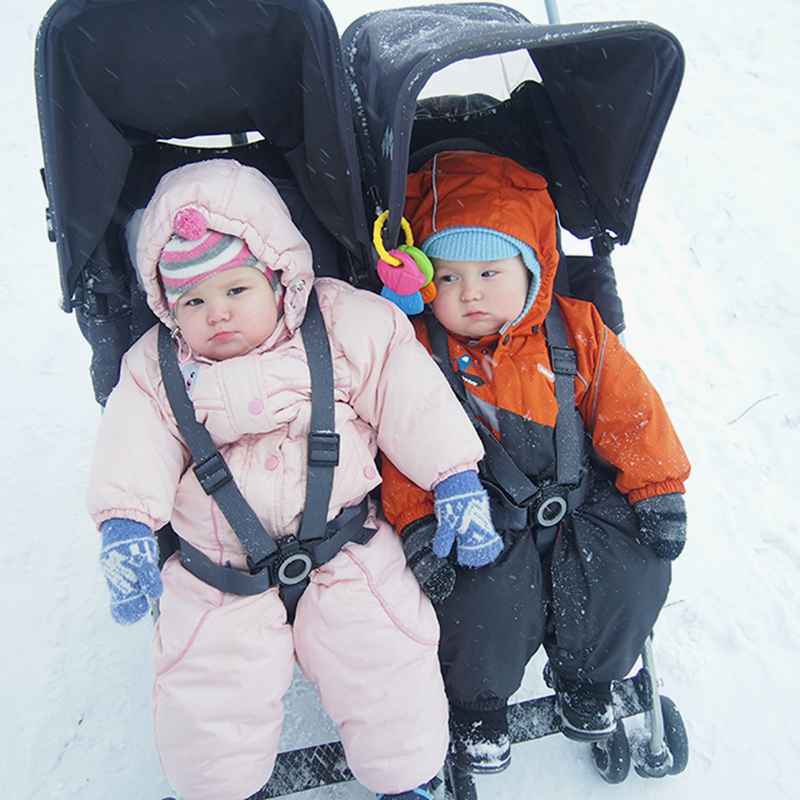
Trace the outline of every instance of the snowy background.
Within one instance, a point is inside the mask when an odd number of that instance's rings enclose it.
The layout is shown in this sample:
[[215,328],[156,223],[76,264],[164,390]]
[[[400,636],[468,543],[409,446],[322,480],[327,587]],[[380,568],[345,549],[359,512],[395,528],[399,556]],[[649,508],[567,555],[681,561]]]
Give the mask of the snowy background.
[[[631,244],[614,254],[627,320],[626,342],[660,390],[694,465],[687,492],[691,539],[676,567],[670,596],[656,628],[656,657],[665,692],[678,702],[692,743],[689,766],[681,776],[646,782],[633,774],[623,786],[607,786],[595,773],[587,748],[558,736],[517,746],[508,772],[479,781],[480,800],[511,800],[523,794],[549,798],[769,798],[797,797],[796,757],[800,749],[800,465],[800,291],[795,269],[800,187],[800,4],[797,0],[704,2],[693,0],[558,0],[562,22],[644,19],[670,29],[684,45],[687,65],[683,88],[645,191]],[[0,795],[13,800],[157,800],[171,793],[163,779],[150,738],[148,622],[126,630],[112,623],[97,559],[98,541],[84,508],[85,482],[99,410],[94,403],[88,371],[89,352],[72,317],[60,312],[55,248],[47,241],[32,67],[36,31],[49,0],[0,0],[0,48],[3,54],[0,213],[6,231],[0,253],[0,348],[2,352],[0,526],[6,552],[0,575]],[[287,745],[306,745],[331,736],[307,684],[293,688],[286,730]],[[363,12],[387,6],[384,0],[330,0],[340,31]],[[314,797],[368,800],[370,793],[354,784],[316,792]],[[546,22],[543,1],[512,2],[534,22]],[[543,692],[538,660],[526,679],[525,697]]]

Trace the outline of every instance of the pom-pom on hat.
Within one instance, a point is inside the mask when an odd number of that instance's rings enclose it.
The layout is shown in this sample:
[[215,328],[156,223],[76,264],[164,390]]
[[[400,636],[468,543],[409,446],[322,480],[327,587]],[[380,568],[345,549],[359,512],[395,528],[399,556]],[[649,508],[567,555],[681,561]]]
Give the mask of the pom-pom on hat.
[[209,229],[204,215],[199,209],[186,207],[176,212],[173,221],[173,234],[161,252],[158,267],[170,311],[174,312],[175,305],[180,296],[210,276],[228,268],[250,266],[261,270],[273,286],[277,300],[280,283],[276,280],[274,271],[256,258],[242,239]]

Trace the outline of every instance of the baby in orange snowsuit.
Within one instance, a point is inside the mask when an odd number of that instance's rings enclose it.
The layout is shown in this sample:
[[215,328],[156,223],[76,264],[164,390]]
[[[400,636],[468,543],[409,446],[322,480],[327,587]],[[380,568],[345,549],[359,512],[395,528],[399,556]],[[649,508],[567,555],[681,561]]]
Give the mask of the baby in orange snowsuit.
[[[436,608],[442,630],[439,654],[451,711],[451,748],[459,765],[474,772],[497,772],[509,764],[510,750],[506,713],[508,698],[519,688],[527,662],[542,644],[549,654],[548,679],[555,689],[563,733],[574,739],[597,741],[616,729],[610,687],[613,680],[624,678],[633,666],[668,594],[672,561],[684,548],[686,521],[683,493],[690,466],[658,393],[591,304],[552,294],[559,257],[556,215],[544,178],[505,158],[477,152],[445,152],[408,177],[406,215],[420,248],[433,260],[436,299],[414,323],[419,340],[437,357],[482,435],[501,442],[513,465],[536,490],[525,503],[515,502],[488,451],[480,473],[492,500],[492,517],[505,542],[503,552],[488,566],[467,569],[436,535],[436,509],[432,495],[415,485],[384,459],[383,507],[388,520],[401,532],[408,561]],[[551,349],[559,325],[566,335],[564,351],[574,353],[574,407],[559,408]],[[571,485],[561,486],[559,450],[567,450],[555,427],[571,426],[579,414],[571,447],[586,440],[585,455],[573,461],[575,479]]]

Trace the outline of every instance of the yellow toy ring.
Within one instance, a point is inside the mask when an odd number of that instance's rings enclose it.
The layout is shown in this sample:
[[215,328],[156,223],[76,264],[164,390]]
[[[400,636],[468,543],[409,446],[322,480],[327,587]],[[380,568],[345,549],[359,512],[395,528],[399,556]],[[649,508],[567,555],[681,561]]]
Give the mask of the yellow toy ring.
[[[393,266],[400,266],[402,262],[397,258],[391,255],[385,248],[382,236],[383,227],[388,217],[389,213],[388,210],[379,215],[373,226],[373,243],[380,258]],[[414,242],[412,230],[410,225],[406,219],[402,216],[401,221],[401,228],[403,229],[407,246],[413,246]]]

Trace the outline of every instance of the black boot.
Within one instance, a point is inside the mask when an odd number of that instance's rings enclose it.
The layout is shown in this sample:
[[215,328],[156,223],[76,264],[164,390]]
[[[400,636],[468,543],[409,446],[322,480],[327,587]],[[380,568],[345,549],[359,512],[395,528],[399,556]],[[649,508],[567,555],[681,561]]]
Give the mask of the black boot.
[[612,703],[611,683],[592,683],[573,681],[557,675],[553,675],[556,694],[556,711],[561,716],[561,732],[570,739],[581,741],[598,741],[608,738],[616,729],[616,721]]
[[509,734],[507,716],[507,707],[505,703],[501,708],[486,710],[470,710],[451,705],[450,714],[451,746],[451,756],[458,767],[467,772],[481,774],[500,772],[508,767],[511,759],[511,744]]

